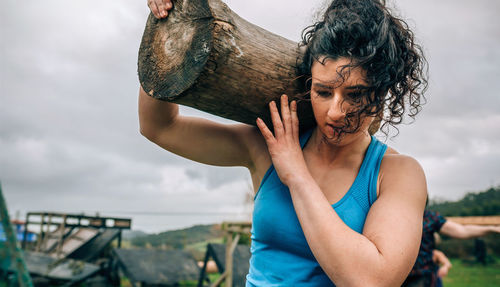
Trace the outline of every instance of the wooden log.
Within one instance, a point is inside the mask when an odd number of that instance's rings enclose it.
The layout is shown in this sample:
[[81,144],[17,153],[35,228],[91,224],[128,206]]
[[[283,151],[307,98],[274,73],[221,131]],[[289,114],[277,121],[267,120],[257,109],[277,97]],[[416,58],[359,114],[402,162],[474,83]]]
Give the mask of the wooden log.
[[[240,122],[255,125],[256,118],[260,117],[272,128],[268,106],[269,101],[278,101],[281,94],[287,94],[291,100],[298,100],[298,115],[301,129],[313,126],[315,121],[309,100],[304,99],[303,78],[299,75],[297,65],[301,59],[300,49],[297,43],[263,29],[241,18],[220,0],[174,0],[174,8],[166,19],[157,20],[151,13],[148,18],[139,51],[138,69],[139,81],[146,92],[154,98],[189,106],[219,116]],[[373,135],[380,127],[380,120],[375,120],[368,130]]]
[[[292,99],[299,99],[300,92],[300,82],[297,78],[297,61],[300,55],[297,43],[272,33],[248,22],[240,17],[219,0],[177,0],[166,19],[157,20],[151,13],[148,19],[139,52],[138,71],[140,83],[146,92],[152,97],[192,107],[219,116],[241,122],[254,125],[257,117],[261,117],[270,125],[268,103],[273,100],[278,100],[281,95],[285,93]],[[314,119],[309,100],[298,101],[298,111],[301,127],[314,125]]]

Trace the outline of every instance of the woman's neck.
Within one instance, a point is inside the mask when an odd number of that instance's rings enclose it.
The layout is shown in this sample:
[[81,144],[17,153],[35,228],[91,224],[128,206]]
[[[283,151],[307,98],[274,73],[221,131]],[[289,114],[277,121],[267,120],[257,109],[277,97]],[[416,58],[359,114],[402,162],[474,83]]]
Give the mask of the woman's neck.
[[307,145],[307,149],[312,152],[316,162],[327,165],[331,165],[344,164],[349,161],[359,159],[360,156],[363,157],[371,141],[370,135],[361,131],[354,134],[346,134],[340,142],[336,142],[330,139],[326,138],[319,128],[317,126],[313,131],[310,139]]

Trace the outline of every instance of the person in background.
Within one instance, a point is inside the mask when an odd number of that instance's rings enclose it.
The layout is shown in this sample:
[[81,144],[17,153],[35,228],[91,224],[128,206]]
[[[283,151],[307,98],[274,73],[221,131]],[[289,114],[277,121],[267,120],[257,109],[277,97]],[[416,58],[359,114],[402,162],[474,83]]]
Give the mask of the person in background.
[[[468,225],[464,225],[447,220],[437,212],[426,210],[424,211],[422,237],[419,253],[416,261],[409,275],[402,286],[409,287],[436,287],[438,283],[438,279],[439,265],[435,263],[433,259],[436,246],[436,242],[434,232],[449,236],[454,238],[463,239],[473,238],[483,236],[489,233],[500,233],[500,226],[490,226]],[[445,269],[440,272],[444,273]]]
[[434,248],[433,253],[433,262],[439,266],[439,268],[437,272],[437,282],[436,286],[438,287],[442,287],[443,286],[442,282],[442,278],[446,277],[447,276],[450,269],[451,269],[452,265],[450,261],[446,255],[441,251]]

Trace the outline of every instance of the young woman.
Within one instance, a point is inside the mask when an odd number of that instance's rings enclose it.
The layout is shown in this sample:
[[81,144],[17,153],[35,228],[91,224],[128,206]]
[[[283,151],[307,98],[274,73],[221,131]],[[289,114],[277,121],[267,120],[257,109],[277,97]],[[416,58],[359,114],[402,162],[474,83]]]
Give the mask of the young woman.
[[[322,20],[304,31],[302,45],[306,47],[301,69],[305,82],[305,89],[310,92],[306,97],[311,103],[317,125],[310,130],[299,133],[295,100],[290,102],[285,94],[278,103],[269,103],[274,133],[259,119],[255,120],[258,128],[242,124],[225,125],[198,118],[180,116],[176,104],[158,101],[147,95],[141,88],[139,99],[139,115],[142,135],[169,151],[202,163],[221,166],[246,166],[250,171],[256,193],[253,220],[250,268],[246,286],[374,286],[400,286],[408,274],[417,256],[421,235],[423,214],[427,192],[424,174],[419,164],[412,158],[398,153],[368,134],[368,129],[373,120],[383,120],[383,126],[399,124],[406,113],[413,117],[419,110],[422,93],[427,83],[423,71],[425,60],[405,22],[392,16],[383,3],[377,0],[334,0],[328,8]],[[173,6],[169,0],[149,0],[148,5],[156,17],[163,18]],[[282,107],[279,114],[277,104]]]

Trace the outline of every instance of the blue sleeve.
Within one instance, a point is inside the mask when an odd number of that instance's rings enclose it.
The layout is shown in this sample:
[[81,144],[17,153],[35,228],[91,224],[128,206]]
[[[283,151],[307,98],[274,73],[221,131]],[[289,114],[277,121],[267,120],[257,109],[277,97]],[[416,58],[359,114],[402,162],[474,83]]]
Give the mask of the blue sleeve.
[[435,230],[438,231],[439,231],[446,221],[446,219],[437,212],[435,212]]

